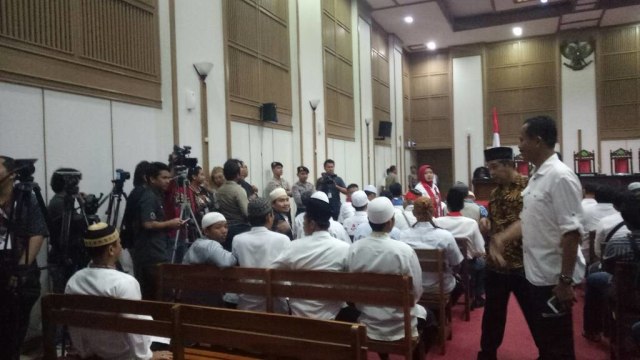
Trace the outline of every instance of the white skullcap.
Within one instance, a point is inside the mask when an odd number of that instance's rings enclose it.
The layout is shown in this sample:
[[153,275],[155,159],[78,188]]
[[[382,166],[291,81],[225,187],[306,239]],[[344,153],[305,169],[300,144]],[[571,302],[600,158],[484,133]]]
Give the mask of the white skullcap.
[[325,192],[320,191],[316,191],[316,192],[312,194],[310,198],[316,199],[329,203],[329,201],[328,197]]
[[201,224],[202,229],[205,229],[214,224],[220,222],[226,221],[226,219],[221,213],[217,212],[210,212],[206,214],[203,217]]
[[275,189],[269,194],[269,195],[271,202],[273,202],[279,198],[283,197],[287,197],[288,199],[288,196],[285,189],[279,187]]
[[468,191],[468,195],[466,196],[469,196],[475,199],[475,195],[472,191]]
[[368,218],[371,223],[378,224],[383,224],[387,222],[394,217],[395,211],[393,205],[390,200],[386,197],[378,197],[369,202],[367,210]]
[[640,182],[633,182],[629,184],[627,189],[630,191],[636,191],[640,190]]
[[366,185],[363,190],[366,192],[369,192],[377,194],[377,190],[375,186],[371,185]]
[[354,207],[362,207],[368,204],[368,200],[367,195],[364,191],[360,190],[359,190],[352,193],[351,198],[351,202]]

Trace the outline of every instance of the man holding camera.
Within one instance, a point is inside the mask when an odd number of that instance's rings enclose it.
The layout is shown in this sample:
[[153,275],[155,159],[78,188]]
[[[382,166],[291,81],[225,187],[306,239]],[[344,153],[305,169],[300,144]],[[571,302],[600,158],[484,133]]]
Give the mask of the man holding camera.
[[31,309],[36,302],[40,295],[40,272],[35,259],[48,233],[44,215],[40,210],[36,197],[33,193],[29,194],[28,203],[22,204],[16,199],[21,195],[14,190],[14,185],[19,167],[14,159],[4,156],[0,156],[0,320],[0,338],[3,344],[0,348],[0,359],[19,359],[21,344],[26,334],[29,322]]
[[324,168],[325,172],[321,174],[321,176],[316,183],[316,189],[327,194],[332,210],[332,219],[337,220],[340,212],[341,202],[340,193],[347,195],[347,190],[344,181],[339,176],[334,173],[335,169],[335,162],[328,158],[324,163]]
[[143,299],[148,300],[154,299],[156,294],[156,264],[171,262],[172,243],[168,235],[170,231],[180,228],[185,222],[178,217],[166,221],[163,206],[164,194],[168,188],[171,178],[169,168],[165,163],[155,162],[149,165],[147,174],[148,182],[145,190],[140,196],[139,204],[136,208],[139,213],[136,218],[139,222],[138,231],[135,235],[133,258],[136,277],[140,284]]

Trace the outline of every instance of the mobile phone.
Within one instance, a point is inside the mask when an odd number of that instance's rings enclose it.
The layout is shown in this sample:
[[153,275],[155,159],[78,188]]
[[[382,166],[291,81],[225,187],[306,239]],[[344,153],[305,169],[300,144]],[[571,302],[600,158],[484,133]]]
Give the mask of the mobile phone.
[[561,312],[562,306],[562,305],[558,299],[557,300],[556,296],[552,296],[547,302],[547,306],[556,314],[560,314],[564,312],[562,310]]

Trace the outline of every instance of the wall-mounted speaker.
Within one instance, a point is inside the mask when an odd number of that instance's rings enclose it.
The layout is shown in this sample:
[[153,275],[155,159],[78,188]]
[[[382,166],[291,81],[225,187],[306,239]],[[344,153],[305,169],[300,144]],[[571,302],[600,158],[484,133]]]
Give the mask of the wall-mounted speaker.
[[379,124],[378,133],[378,137],[381,138],[391,137],[392,123],[393,122],[387,121],[380,121]]
[[277,105],[274,103],[264,103],[260,108],[260,116],[262,121],[272,122],[276,123],[278,122],[277,113]]

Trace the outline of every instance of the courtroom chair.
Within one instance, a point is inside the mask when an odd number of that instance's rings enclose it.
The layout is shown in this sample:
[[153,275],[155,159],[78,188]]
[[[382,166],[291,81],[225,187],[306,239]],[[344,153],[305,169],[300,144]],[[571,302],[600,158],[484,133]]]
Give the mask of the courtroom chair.
[[[469,239],[466,238],[456,237],[455,240],[458,247],[460,251],[464,258],[460,265],[458,273],[460,277],[464,291],[463,296],[463,301],[462,303],[464,307],[463,318],[466,322],[470,321],[471,301],[471,284],[469,268],[469,260],[467,255],[468,251],[468,247]],[[451,305],[456,305],[460,302],[455,303]]]
[[595,152],[593,151],[590,152],[584,149],[574,153],[574,171],[578,174],[595,174]]
[[[367,346],[366,327],[360,324],[314,319],[285,315],[187,305],[181,305],[173,309],[174,327],[174,356],[175,360],[192,359],[218,359],[207,354],[218,354],[218,350],[233,349],[261,359],[322,359],[367,360]],[[186,344],[195,343],[208,343],[212,350],[198,349],[185,349]]]
[[419,304],[427,308],[435,309],[438,313],[438,343],[441,348],[441,354],[446,354],[446,340],[451,339],[452,335],[451,321],[452,321],[451,313],[450,294],[445,292],[444,275],[447,265],[445,261],[445,252],[441,249],[414,249],[418,257],[422,271],[425,272],[436,274],[438,279],[438,291],[434,293],[423,292]]
[[528,177],[530,173],[531,167],[529,162],[524,160],[522,154],[517,154],[514,158],[515,167],[518,172],[519,173],[524,176]]
[[620,148],[610,152],[611,169],[612,175],[629,175],[633,174],[632,151]]

